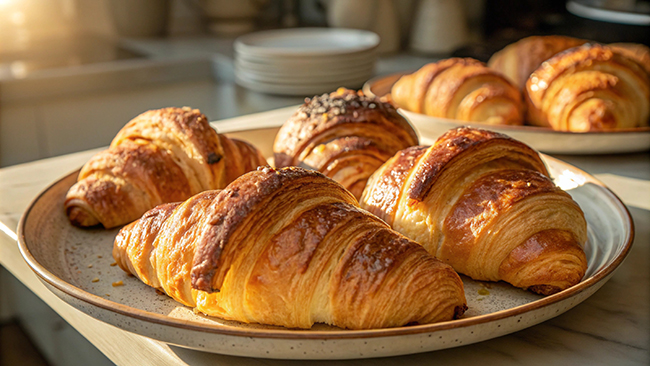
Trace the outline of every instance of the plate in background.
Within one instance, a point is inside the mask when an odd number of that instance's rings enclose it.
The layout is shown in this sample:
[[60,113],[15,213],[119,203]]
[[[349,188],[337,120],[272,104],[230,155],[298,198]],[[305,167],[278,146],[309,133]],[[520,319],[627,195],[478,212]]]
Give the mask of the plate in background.
[[[420,133],[434,139],[451,129],[461,126],[468,126],[487,129],[506,134],[529,145],[539,151],[552,154],[576,154],[580,155],[594,154],[630,153],[650,150],[650,127],[646,127],[608,132],[575,132],[555,131],[549,128],[530,126],[497,126],[474,122],[463,121],[430,116],[401,109],[397,110],[412,123]],[[390,93],[392,86],[406,72],[373,78],[366,82],[363,87],[364,93],[380,97]]]
[[273,94],[307,96],[329,92],[343,86],[357,89],[373,74],[379,37],[373,32],[349,29],[315,28],[293,28],[252,33],[239,37],[235,42],[235,82],[241,86],[259,92]]
[[292,28],[286,29],[264,31],[246,34],[237,38],[234,44],[234,49],[238,54],[271,58],[277,57],[312,56],[352,55],[374,49],[379,45],[380,39],[378,35],[370,31],[350,29],[324,28]]
[[[77,173],[71,174],[52,184],[32,202],[21,219],[18,228],[19,247],[24,258],[48,289],[65,301],[90,316],[123,329],[158,340],[188,348],[217,353],[251,357],[295,359],[348,359],[402,355],[454,347],[494,338],[529,327],[559,315],[579,304],[598,290],[613,274],[630,250],[633,237],[633,225],[627,209],[612,192],[590,175],[564,162],[544,156],[550,172],[558,185],[567,190],[583,209],[588,223],[588,241],[585,250],[590,265],[582,282],[562,292],[544,297],[501,283],[484,283],[463,277],[469,309],[462,319],[431,324],[369,330],[345,330],[318,324],[308,331],[234,322],[199,315],[123,272],[118,266],[112,266],[112,244],[118,229],[81,229],[70,225],[63,209],[64,194],[76,180]],[[270,158],[274,136],[280,128],[267,121],[268,128],[242,131],[220,125],[220,131],[248,141],[257,146],[266,156]],[[121,280],[123,286],[112,286]]]
[[346,80],[339,80],[323,82],[308,82],[304,83],[300,82],[283,83],[263,82],[254,79],[247,73],[240,72],[235,75],[235,80],[238,85],[245,87],[251,90],[263,93],[278,95],[297,96],[303,96],[310,97],[324,93],[328,93],[335,90],[340,87],[345,87],[355,89],[363,85],[364,81],[368,79],[368,74],[362,74]]

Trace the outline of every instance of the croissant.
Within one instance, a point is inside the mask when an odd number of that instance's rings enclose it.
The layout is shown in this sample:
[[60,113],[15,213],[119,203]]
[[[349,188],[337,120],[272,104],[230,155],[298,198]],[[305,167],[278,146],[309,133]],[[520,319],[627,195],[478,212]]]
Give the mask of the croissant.
[[587,41],[571,37],[554,35],[550,36],[533,36],[524,38],[507,46],[493,55],[489,60],[487,66],[501,73],[507,77],[522,91],[531,73],[537,69],[542,63],[556,54],[573,47],[579,46],[587,42]]
[[395,83],[391,90],[391,98],[398,107],[414,112],[437,117],[503,125],[521,125],[523,121],[524,106],[522,100],[520,91],[507,79],[499,73],[487,67],[480,61],[469,58],[452,58],[425,65],[413,74],[403,76]]
[[136,276],[146,284],[160,289],[174,299],[207,315],[248,323],[252,322],[296,328],[309,328],[317,322],[353,329],[379,328],[447,320],[461,316],[466,308],[463,284],[452,268],[429,255],[421,246],[389,228],[386,223],[358,207],[356,199],[339,184],[315,171],[294,167],[277,170],[268,167],[243,175],[223,190],[202,192],[181,203],[164,204],[149,211],[140,219],[122,228],[114,243],[113,256],[122,269]]
[[606,45],[614,51],[634,60],[640,64],[646,71],[646,72],[650,74],[650,48],[642,44],[630,43],[614,43]]
[[389,104],[367,96],[362,93],[341,88],[334,92],[308,99],[281,128],[276,137],[274,145],[275,167],[300,166],[316,170],[337,181],[359,198],[369,176],[390,157],[400,150],[418,143],[417,135],[410,124]]
[[498,133],[463,127],[446,132],[432,147],[416,146],[401,151],[383,165],[370,179],[361,199],[361,207],[383,219],[396,230],[423,245],[426,250],[461,273],[482,281],[505,281],[515,286],[546,295],[561,291],[579,282],[586,272],[587,264],[583,246],[587,238],[586,222],[582,211],[569,195],[553,184],[539,155],[525,144]]
[[630,58],[605,46],[588,44],[559,53],[545,62],[531,75],[526,84],[525,96],[528,107],[527,119],[531,124],[550,127],[555,130],[580,132],[609,130],[647,126],[650,113],[650,77],[641,64]]
[[122,128],[111,143],[109,148],[93,156],[81,169],[77,182],[67,193],[64,206],[70,221],[75,225],[84,227],[102,224],[106,229],[125,224],[139,218],[143,213],[159,204],[184,200],[197,193],[205,190],[222,188],[240,175],[267,163],[260,152],[250,144],[219,135],[210,126],[206,117],[197,110],[187,108],[168,108],[146,112],[133,119]]

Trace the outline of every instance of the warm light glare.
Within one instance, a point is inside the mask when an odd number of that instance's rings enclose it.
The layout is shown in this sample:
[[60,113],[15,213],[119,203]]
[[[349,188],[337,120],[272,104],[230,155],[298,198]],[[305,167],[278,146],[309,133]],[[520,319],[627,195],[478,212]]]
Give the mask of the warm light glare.
[[569,170],[564,170],[560,175],[555,178],[555,184],[562,189],[566,191],[572,189],[579,187],[585,184],[586,180],[584,176],[578,175]]
[[5,7],[11,5],[11,3],[14,1],[12,0],[0,0],[0,8]]
[[25,24],[25,14],[21,11],[16,11],[11,14],[11,21],[14,25],[21,26]]
[[16,79],[25,78],[27,75],[27,68],[25,63],[21,61],[13,61],[10,66],[11,73]]
[[16,241],[18,239],[16,234],[10,229],[2,223],[0,221],[0,231],[4,232],[7,235],[12,239]]
[[14,33],[14,37],[13,41],[14,45],[15,45],[21,49],[26,49],[29,45],[30,40],[31,38],[29,30],[25,28],[18,28]]

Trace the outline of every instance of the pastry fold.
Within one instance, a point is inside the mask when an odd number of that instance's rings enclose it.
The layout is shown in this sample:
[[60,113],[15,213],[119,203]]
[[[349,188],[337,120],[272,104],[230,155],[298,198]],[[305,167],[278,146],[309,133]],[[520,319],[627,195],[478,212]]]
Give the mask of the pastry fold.
[[296,167],[277,169],[265,168],[243,175],[223,190],[202,192],[182,203],[162,205],[150,211],[139,220],[124,227],[115,240],[113,255],[120,267],[136,276],[149,286],[159,288],[174,299],[207,315],[243,322],[276,325],[292,328],[309,328],[315,323],[324,323],[351,329],[394,327],[412,323],[427,323],[453,319],[462,315],[467,307],[461,279],[452,268],[431,256],[419,245],[391,229],[386,223],[358,207],[356,199],[339,184],[317,172]]
[[391,90],[391,98],[395,105],[410,111],[437,117],[499,125],[519,125],[523,124],[524,105],[522,100],[521,93],[509,80],[498,72],[485,66],[482,62],[469,58],[450,58],[434,63],[427,64],[414,73],[401,77],[394,85]]
[[556,54],[571,48],[579,46],[588,41],[580,39],[564,36],[552,35],[550,36],[533,36],[524,38],[507,46],[493,55],[487,63],[488,67],[498,71],[510,79],[521,90],[525,89],[525,84],[529,77],[542,63]]
[[640,59],[631,58],[615,48],[599,45],[586,44],[559,53],[548,60],[532,73],[526,83],[525,98],[528,106],[527,119],[530,124],[549,127],[555,130],[581,132],[611,130],[648,126],[650,114],[650,77]]
[[418,138],[411,125],[389,104],[354,91],[341,88],[334,92],[308,99],[281,128],[276,137],[274,145],[275,167],[298,166],[316,170],[337,181],[359,198],[370,175],[389,158],[401,149],[418,144]]
[[396,230],[423,245],[426,250],[461,273],[476,280],[509,282],[515,286],[543,294],[552,294],[574,285],[581,280],[587,270],[587,262],[583,247],[587,239],[587,226],[583,213],[571,196],[553,184],[539,155],[525,144],[498,133],[477,129],[462,127],[448,132],[439,138],[432,147],[418,146],[401,151],[388,161],[371,177],[361,199],[361,207],[382,218]]
[[197,193],[210,189],[220,189],[240,175],[261,165],[266,165],[266,161],[256,148],[245,142],[227,138],[211,128],[206,117],[197,110],[186,108],[168,108],[146,112],[133,119],[120,130],[107,149],[93,156],[81,169],[77,182],[67,193],[64,206],[69,219],[73,224],[84,227],[101,224],[106,228],[116,227],[135,220],[148,210],[162,203],[182,201]]
[[606,45],[610,48],[616,52],[621,54],[636,61],[650,74],[650,49],[647,45],[632,43],[613,43]]

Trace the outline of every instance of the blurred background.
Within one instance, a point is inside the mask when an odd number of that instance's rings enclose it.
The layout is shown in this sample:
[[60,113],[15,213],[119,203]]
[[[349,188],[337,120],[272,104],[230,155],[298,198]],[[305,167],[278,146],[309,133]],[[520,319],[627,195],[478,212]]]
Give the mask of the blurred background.
[[175,105],[186,105],[201,109],[212,121],[299,103],[305,95],[264,95],[238,87],[234,83],[233,42],[239,35],[260,30],[299,27],[335,27],[365,29],[378,33],[381,38],[374,75],[415,69],[432,60],[452,56],[470,56],[486,62],[493,52],[518,39],[533,34],[562,34],[604,42],[635,42],[648,44],[650,5],[648,1],[466,0],[188,0],[0,0],[0,167],[106,145],[124,123],[144,110]]
[[[189,106],[200,109],[212,121],[299,104],[310,94],[262,92],[241,86],[236,83],[234,41],[241,35],[263,30],[303,27],[355,28],[373,31],[381,37],[372,72],[373,76],[416,69],[429,62],[452,56],[473,57],[483,61],[506,45],[529,35],[561,34],[602,42],[632,42],[650,44],[650,1],[630,0],[461,0],[50,0],[0,0],[0,168],[107,145],[120,128],[133,117],[146,110],[171,106]],[[109,363],[107,359],[0,267],[0,365]]]

